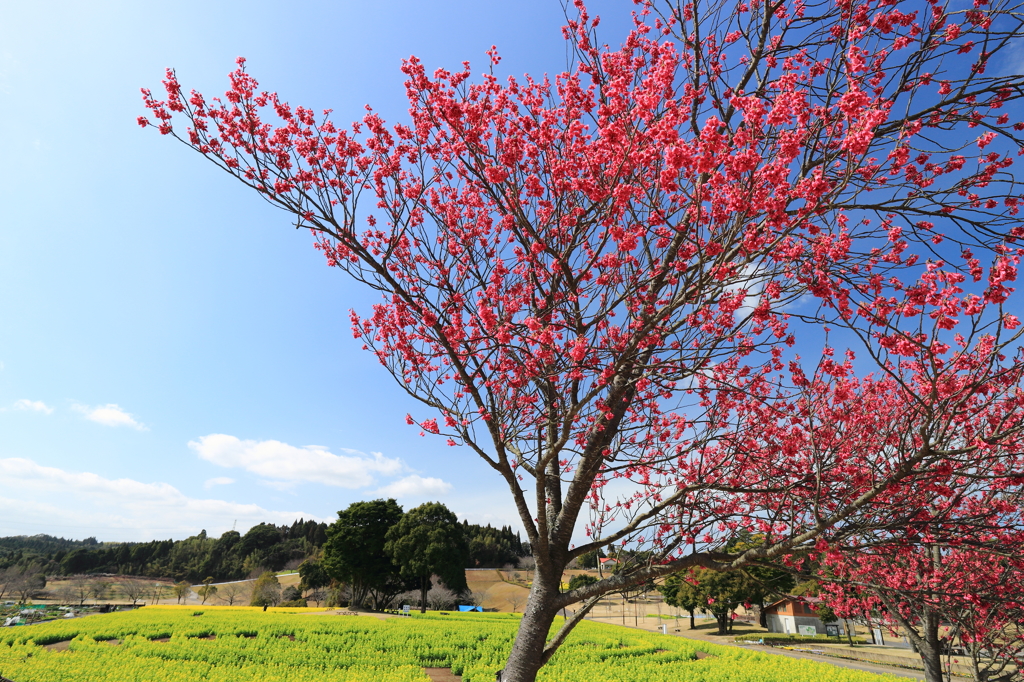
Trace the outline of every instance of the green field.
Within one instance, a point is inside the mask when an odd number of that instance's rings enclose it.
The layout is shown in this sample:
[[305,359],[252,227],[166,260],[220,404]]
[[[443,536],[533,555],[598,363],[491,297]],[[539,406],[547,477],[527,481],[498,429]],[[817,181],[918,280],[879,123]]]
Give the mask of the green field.
[[[287,609],[167,607],[153,606],[139,610],[0,630],[0,675],[19,682],[191,682],[429,682],[422,667],[449,667],[467,682],[491,682],[501,666],[514,638],[518,617],[511,614],[430,614],[384,620],[371,617],[318,615]],[[837,682],[878,682],[895,679],[804,661],[584,621],[541,674],[539,679],[554,682],[817,682],[825,678]],[[697,661],[698,650],[710,655]]]

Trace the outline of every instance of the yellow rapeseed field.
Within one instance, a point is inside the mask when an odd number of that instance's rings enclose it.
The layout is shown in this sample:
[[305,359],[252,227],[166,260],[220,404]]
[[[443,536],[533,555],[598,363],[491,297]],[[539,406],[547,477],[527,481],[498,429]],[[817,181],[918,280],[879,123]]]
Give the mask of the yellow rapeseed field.
[[[510,649],[518,621],[516,614],[430,614],[384,620],[358,616],[308,615],[309,609],[210,608],[151,606],[139,610],[0,630],[0,674],[16,682],[399,682],[429,682],[422,667],[449,667],[466,682],[492,682]],[[584,621],[541,673],[540,680],[551,682],[817,682],[825,678],[835,682],[878,682],[895,679],[803,661]],[[697,661],[698,649],[710,655]]]

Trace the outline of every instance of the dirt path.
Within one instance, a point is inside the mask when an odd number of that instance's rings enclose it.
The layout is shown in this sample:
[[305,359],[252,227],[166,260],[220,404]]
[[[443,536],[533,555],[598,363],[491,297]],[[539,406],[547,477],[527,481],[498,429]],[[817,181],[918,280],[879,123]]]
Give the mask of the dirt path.
[[334,609],[335,610],[309,612],[297,614],[307,616],[365,616],[372,617],[383,620],[385,619],[399,617],[393,614],[371,612],[353,611],[345,609]]

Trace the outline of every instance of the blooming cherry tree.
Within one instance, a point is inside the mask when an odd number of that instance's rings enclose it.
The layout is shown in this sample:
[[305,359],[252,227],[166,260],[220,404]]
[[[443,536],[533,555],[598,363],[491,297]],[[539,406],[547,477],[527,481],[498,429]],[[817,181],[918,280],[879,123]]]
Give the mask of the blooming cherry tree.
[[[414,57],[404,64],[410,121],[389,125],[373,110],[348,127],[261,89],[240,58],[224,99],[186,93],[169,70],[162,100],[143,90],[150,117],[138,121],[182,141],[310,230],[327,262],[382,294],[372,311],[351,312],[353,334],[425,409],[408,422],[475,453],[506,481],[536,559],[531,595],[502,679],[530,681],[601,595],[692,566],[725,569],[847,545],[913,517],[915,503],[978,469],[1003,477],[1017,465],[1007,444],[1020,436],[1018,321],[1008,309],[1024,231],[1016,216],[1021,198],[1011,172],[1023,125],[1008,120],[1022,93],[1020,76],[1003,75],[1001,56],[1023,33],[1017,7],[978,0],[972,10],[955,11],[935,2],[724,2],[638,3],[633,30],[618,49],[599,44],[596,19],[579,1],[563,32],[575,58],[572,68],[552,78],[498,78],[496,49],[488,72],[428,70]],[[612,544],[645,550],[611,577],[562,593],[562,570],[576,556]],[[903,428],[946,399],[963,404],[962,443]],[[836,357],[822,334],[825,322],[849,346],[869,352]],[[757,533],[765,543],[735,553],[725,549],[740,532]],[[548,634],[557,612],[581,604],[554,636]],[[823,346],[822,360],[806,367],[797,355]],[[978,477],[967,496],[984,495],[993,478]]]
[[1000,551],[991,546],[991,537],[967,543],[940,542],[936,535],[929,533],[904,542],[897,552],[877,550],[868,544],[858,552],[831,553],[827,563],[830,579],[821,595],[839,616],[851,619],[866,613],[892,631],[904,632],[922,658],[926,679],[935,682],[945,679],[945,663],[955,662],[970,669],[978,682],[1013,679],[1024,660],[1024,604],[1023,593],[1024,564],[1019,556],[1008,555],[1005,543]]

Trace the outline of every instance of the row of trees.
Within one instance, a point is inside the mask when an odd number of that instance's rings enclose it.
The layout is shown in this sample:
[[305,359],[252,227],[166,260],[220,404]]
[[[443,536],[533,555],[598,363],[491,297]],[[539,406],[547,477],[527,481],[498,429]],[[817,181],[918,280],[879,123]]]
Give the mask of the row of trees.
[[695,612],[710,613],[716,618],[720,635],[731,631],[732,618],[739,605],[760,607],[762,627],[766,627],[764,603],[784,595],[818,597],[813,606],[819,618],[826,623],[842,619],[886,628],[893,636],[906,636],[926,667],[942,668],[942,660],[966,663],[977,682],[994,682],[1014,680],[1024,653],[1024,581],[1019,560],[934,545],[926,556],[832,558],[814,567],[815,571],[797,574],[783,566],[757,566],[730,572],[696,568],[670,576],[658,588],[667,604],[687,610],[693,629]]
[[26,602],[46,586],[46,577],[40,565],[34,563],[23,566],[13,566],[0,570],[0,601],[6,596],[15,597],[21,602]]
[[173,578],[197,583],[211,575],[217,580],[234,580],[244,578],[259,569],[281,570],[290,562],[297,563],[316,551],[326,539],[326,524],[300,519],[290,526],[262,523],[252,527],[244,535],[234,531],[225,532],[218,538],[208,537],[205,531],[183,540],[109,544],[93,549],[82,548],[73,550],[62,557],[55,556],[61,574],[94,573],[101,572]]
[[[762,564],[749,566],[735,571],[721,571],[698,567],[668,576],[658,588],[667,604],[678,607],[688,612],[690,617],[690,628],[694,627],[695,612],[709,613],[715,617],[720,635],[730,632],[736,610],[742,605],[748,608],[756,605],[760,612],[760,626],[767,627],[765,606],[776,598],[792,592],[797,583],[796,576],[783,566]],[[764,541],[760,536],[742,535],[728,548],[732,551],[740,551],[758,546]]]
[[[20,570],[33,566],[47,575],[69,575],[102,573],[173,578],[199,584],[206,576],[222,581],[253,577],[265,569],[277,571],[317,554],[326,541],[327,524],[301,518],[289,526],[260,523],[243,534],[231,530],[216,538],[208,537],[205,531],[183,540],[168,540],[143,543],[101,543],[92,538],[80,541],[42,535],[0,538],[0,569],[15,567]],[[470,554],[467,567],[497,567],[515,563],[530,550],[510,527],[481,526],[463,521],[463,529],[468,541]]]
[[[920,600],[982,606],[1007,633],[1014,617],[999,570],[992,569],[992,589],[972,587],[967,568],[988,564],[1014,572],[1024,523],[1024,356],[1015,283],[1022,254],[1021,189],[1012,167],[1024,143],[1019,49],[1024,39],[1024,9],[1013,0],[979,0],[964,6],[939,0],[637,0],[631,33],[616,47],[603,42],[583,0],[575,0],[563,30],[571,63],[552,78],[502,78],[495,50],[482,77],[404,62],[410,120],[390,125],[372,109],[349,127],[262,90],[240,59],[224,98],[186,92],[168,70],[162,100],[142,91],[155,130],[176,138],[309,230],[328,264],[382,295],[370,311],[350,313],[354,334],[425,411],[406,421],[482,459],[508,490],[536,562],[530,597],[502,679],[530,682],[602,595],[695,567],[732,572],[780,560],[798,570],[815,561],[854,586],[868,575],[874,600],[911,624],[936,620],[890,595],[904,576],[914,576]],[[648,560],[567,593],[559,590],[563,571],[574,558],[613,544],[647,552]],[[925,660],[928,682],[943,678],[935,653]],[[550,627],[564,606],[581,604],[553,635]],[[755,548],[734,545],[744,532],[764,538]]]
[[300,519],[290,525],[256,524],[243,535],[233,530],[226,532],[218,538],[210,538],[205,530],[184,540],[168,540],[139,543],[99,543],[93,537],[81,542],[41,536],[0,538],[0,567],[37,565],[48,575],[71,575],[101,573],[172,578],[197,583],[210,575],[219,581],[245,578],[264,569],[280,570],[290,563],[296,564],[317,551],[326,540],[326,523]]
[[322,575],[348,585],[351,591],[351,604],[358,608],[370,605],[378,609],[388,608],[399,594],[414,589],[419,589],[421,610],[426,611],[428,592],[435,576],[450,590],[458,594],[467,591],[465,570],[471,559],[465,525],[440,502],[425,503],[405,513],[393,498],[354,503],[338,513],[339,518],[328,528],[322,563]]
[[101,546],[94,536],[80,540],[60,538],[43,534],[39,534],[32,536],[20,536],[0,537],[0,570],[14,566],[24,567],[34,563],[48,564],[57,555],[63,556],[73,549],[86,548],[91,549]]
[[942,671],[943,663],[955,659],[969,666],[978,682],[1000,682],[1018,678],[1024,659],[1024,562],[1019,551],[994,552],[984,541],[979,549],[974,542],[954,543],[926,536],[905,552],[892,556],[879,555],[876,548],[866,547],[854,555],[832,553],[825,557],[819,577],[821,587],[819,595],[830,610],[840,617],[866,619],[907,637],[921,657],[926,669]]

